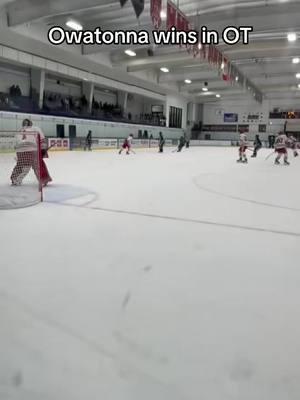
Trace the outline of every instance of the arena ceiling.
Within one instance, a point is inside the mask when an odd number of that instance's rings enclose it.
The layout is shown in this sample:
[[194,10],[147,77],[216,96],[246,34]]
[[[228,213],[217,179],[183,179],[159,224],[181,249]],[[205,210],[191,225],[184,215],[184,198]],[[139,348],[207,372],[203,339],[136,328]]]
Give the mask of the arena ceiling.
[[[293,59],[300,56],[300,0],[179,0],[178,4],[180,8],[197,27],[205,25],[210,29],[214,29],[221,33],[226,26],[253,26],[250,45],[239,44],[231,46],[221,43],[218,47],[263,94],[267,99],[271,99],[279,105],[282,99],[300,100],[299,80],[295,75],[300,73],[300,64],[293,63]],[[80,50],[83,57],[112,66],[117,71],[126,71],[130,74],[145,79],[154,79],[161,85],[175,88],[183,94],[200,102],[216,101],[216,92],[224,98],[236,98],[248,96],[242,87],[230,85],[222,80],[217,72],[209,65],[193,58],[185,49],[170,45],[160,46],[131,46],[137,55],[131,58],[124,53],[124,46],[101,46],[97,45],[83,46]],[[18,30],[24,34],[39,40],[46,40],[46,31],[53,25],[64,25],[69,18],[79,21],[85,29],[94,29],[99,26],[103,29],[145,29],[150,31],[152,27],[150,17],[150,1],[146,0],[143,14],[137,19],[129,2],[121,9],[119,0],[21,0],[9,1],[1,0],[0,5],[5,7],[9,29]],[[287,39],[287,33],[295,32],[299,39],[290,43]],[[209,93],[202,92],[203,83],[208,81]],[[170,72],[164,73],[159,70],[162,66],[167,67]],[[190,84],[184,83],[186,79],[192,80]]]

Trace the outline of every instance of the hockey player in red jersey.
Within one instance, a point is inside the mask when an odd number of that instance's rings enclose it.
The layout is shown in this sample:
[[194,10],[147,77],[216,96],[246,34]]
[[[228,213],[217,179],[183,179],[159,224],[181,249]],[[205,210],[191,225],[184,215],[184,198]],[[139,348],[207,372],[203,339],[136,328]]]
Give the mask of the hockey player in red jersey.
[[248,162],[246,154],[247,146],[248,148],[247,136],[245,132],[243,131],[242,130],[240,134],[239,145],[239,158],[237,161],[237,162],[242,163],[246,163]]
[[121,154],[123,150],[127,150],[126,153],[128,155],[130,154],[131,146],[132,146],[133,134],[131,134],[128,136],[129,137],[125,139],[121,149],[120,148],[119,154]]
[[283,155],[284,158],[284,163],[285,165],[289,165],[288,158],[288,153],[287,148],[289,141],[289,140],[285,133],[281,132],[280,131],[277,137],[276,136],[275,145],[275,151],[277,154],[277,156],[275,160],[275,164],[278,165],[280,164],[280,160]]

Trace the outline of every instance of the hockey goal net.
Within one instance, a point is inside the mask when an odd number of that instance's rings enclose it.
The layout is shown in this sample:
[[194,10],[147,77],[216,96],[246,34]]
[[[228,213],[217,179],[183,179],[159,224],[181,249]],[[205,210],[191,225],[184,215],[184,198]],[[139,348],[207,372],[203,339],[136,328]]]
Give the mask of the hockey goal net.
[[40,134],[33,132],[9,131],[0,131],[0,209],[7,209],[27,207],[38,203],[42,201],[41,168],[41,145]]

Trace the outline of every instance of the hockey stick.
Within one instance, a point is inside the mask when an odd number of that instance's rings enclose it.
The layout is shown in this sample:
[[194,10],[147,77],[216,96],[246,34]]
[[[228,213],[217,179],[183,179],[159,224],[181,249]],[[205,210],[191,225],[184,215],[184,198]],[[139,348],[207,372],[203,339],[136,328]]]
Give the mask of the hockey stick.
[[43,149],[47,152],[53,147],[56,145],[54,144],[45,149]]
[[268,155],[265,159],[266,160],[268,160],[274,153],[275,155],[275,151],[274,151]]

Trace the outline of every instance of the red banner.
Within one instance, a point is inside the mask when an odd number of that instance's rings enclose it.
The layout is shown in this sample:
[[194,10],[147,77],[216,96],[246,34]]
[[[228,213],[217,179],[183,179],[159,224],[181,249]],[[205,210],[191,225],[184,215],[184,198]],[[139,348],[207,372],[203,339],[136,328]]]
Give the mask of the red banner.
[[177,16],[177,9],[175,5],[170,1],[168,1],[167,4],[167,20],[166,24],[167,30],[171,29],[172,26],[176,26]]
[[200,49],[201,58],[205,60],[207,57],[207,45],[203,44],[202,43],[201,51]]
[[196,58],[199,53],[200,53],[199,44],[199,43],[196,44],[192,46],[193,57]]
[[187,18],[183,13],[179,12],[177,14],[177,21],[176,26],[177,30],[186,31],[188,30],[188,22]]
[[229,81],[231,80],[230,76],[229,65],[228,61],[224,56],[222,64],[224,65],[222,65],[223,69],[222,67],[223,72],[222,77],[224,81]]
[[153,25],[156,28],[154,29],[159,29],[161,26],[162,21],[161,19],[162,1],[163,0],[151,0],[150,9],[150,14]]

